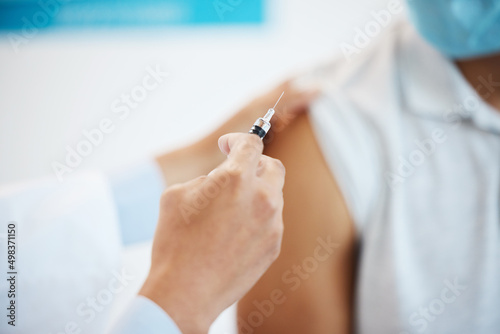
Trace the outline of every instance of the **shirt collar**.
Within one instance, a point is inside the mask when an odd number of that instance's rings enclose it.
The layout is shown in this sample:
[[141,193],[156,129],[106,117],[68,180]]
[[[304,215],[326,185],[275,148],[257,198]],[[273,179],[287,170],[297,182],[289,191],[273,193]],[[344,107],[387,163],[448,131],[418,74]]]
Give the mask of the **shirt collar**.
[[444,121],[460,118],[486,131],[500,134],[500,113],[484,101],[470,85],[453,62],[442,55],[419,36],[413,27],[409,27],[399,36],[403,36],[399,42],[398,70],[401,87],[402,100],[404,109],[419,116]]

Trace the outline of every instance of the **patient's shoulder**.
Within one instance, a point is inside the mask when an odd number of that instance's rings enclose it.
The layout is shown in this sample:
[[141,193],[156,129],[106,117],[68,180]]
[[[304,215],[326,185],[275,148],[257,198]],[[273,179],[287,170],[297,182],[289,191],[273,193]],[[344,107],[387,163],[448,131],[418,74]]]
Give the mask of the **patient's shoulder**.
[[344,199],[359,230],[365,227],[375,207],[380,193],[385,187],[383,174],[386,169],[386,156],[395,150],[392,145],[398,142],[401,107],[398,66],[399,42],[406,34],[408,26],[405,22],[395,25],[371,47],[367,48],[359,57],[351,62],[341,57],[327,64],[317,67],[298,81],[298,85],[321,87],[322,94],[310,107],[309,119],[312,131],[324,159],[330,171],[335,177]]
[[354,238],[354,230],[350,213],[347,207],[342,193],[337,183],[337,179],[330,169],[315,135],[309,116],[305,114],[300,116],[282,132],[276,134],[273,141],[265,148],[265,153],[282,161],[286,169],[286,179],[284,191],[285,201],[285,207],[284,217],[289,236],[294,235],[299,240],[294,247],[301,245],[305,248],[316,245],[318,236],[332,235],[336,240],[341,241],[346,248],[350,248],[350,243]]
[[358,49],[355,55],[348,57],[341,53],[336,54],[320,64],[316,64],[299,77],[297,84],[308,86],[310,83],[319,84],[323,87],[327,87],[334,90],[353,85],[359,85],[366,78],[374,79],[385,77],[386,71],[397,67],[397,61],[401,44],[412,36],[411,32],[413,28],[409,22],[405,20],[401,20],[384,29],[380,35],[374,38],[370,38],[364,47]]
[[282,131],[273,132],[271,137],[266,139],[266,147],[264,153],[275,158],[282,160],[287,170],[287,179],[292,183],[301,183],[306,180],[304,191],[313,191],[316,184],[314,181],[319,179],[323,185],[334,184],[334,179],[324,159],[320,148],[317,142],[309,117],[305,114],[298,117]]

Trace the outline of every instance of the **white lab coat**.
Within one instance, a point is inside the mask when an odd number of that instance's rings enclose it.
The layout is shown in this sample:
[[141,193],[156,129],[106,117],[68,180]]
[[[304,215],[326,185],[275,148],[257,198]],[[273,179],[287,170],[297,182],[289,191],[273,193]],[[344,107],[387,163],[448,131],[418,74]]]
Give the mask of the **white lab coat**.
[[[119,287],[122,273],[120,266],[121,242],[116,210],[111,190],[106,177],[98,173],[85,173],[68,179],[63,183],[48,179],[0,189],[1,239],[0,252],[2,275],[7,272],[6,235],[8,222],[15,222],[17,227],[15,268],[16,274],[16,316],[15,327],[8,325],[6,321],[0,321],[0,333],[102,333],[110,308],[113,287]],[[0,292],[3,310],[7,304],[7,285],[1,284]]]
[[138,333],[161,334],[180,334],[180,330],[168,315],[155,303],[144,297],[136,297],[114,324],[110,323],[110,312],[117,295],[132,287],[132,280],[137,279],[121,262],[122,246],[151,239],[157,222],[159,197],[165,186],[159,169],[155,162],[148,161],[114,174],[109,177],[101,173],[80,173],[61,183],[49,178],[42,180],[4,188],[0,190],[0,213],[2,224],[0,252],[3,259],[7,259],[8,226],[16,225],[15,241],[16,249],[14,270],[6,260],[1,262],[0,267],[4,273],[15,270],[15,297],[8,299],[10,284],[0,286],[1,305],[10,305],[10,299],[15,300],[15,327],[9,324],[10,319],[0,322],[0,333],[104,333],[108,327],[113,334],[134,334]]

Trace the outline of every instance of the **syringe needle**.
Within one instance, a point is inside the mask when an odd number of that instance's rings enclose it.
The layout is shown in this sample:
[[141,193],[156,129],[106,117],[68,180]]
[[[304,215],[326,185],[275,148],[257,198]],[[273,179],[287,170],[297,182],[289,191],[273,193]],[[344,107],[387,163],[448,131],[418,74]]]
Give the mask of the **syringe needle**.
[[280,101],[285,92],[283,92],[279,98],[275,105],[272,109],[276,108],[276,107]]

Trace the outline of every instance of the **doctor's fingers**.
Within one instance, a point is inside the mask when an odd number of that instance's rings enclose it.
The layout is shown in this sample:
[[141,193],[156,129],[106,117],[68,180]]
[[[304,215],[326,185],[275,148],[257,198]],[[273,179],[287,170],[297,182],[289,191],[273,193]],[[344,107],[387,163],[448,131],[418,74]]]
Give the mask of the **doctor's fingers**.
[[257,170],[257,176],[272,189],[278,191],[281,193],[284,186],[285,178],[286,171],[284,166],[280,160],[272,158],[268,156],[263,155],[260,160]]
[[223,168],[229,173],[237,176],[240,175],[254,175],[258,164],[262,156],[263,146],[262,140],[257,136],[253,134],[243,133],[235,133],[231,134],[225,135],[219,139],[219,146],[222,152],[228,155],[228,159],[217,169]]

